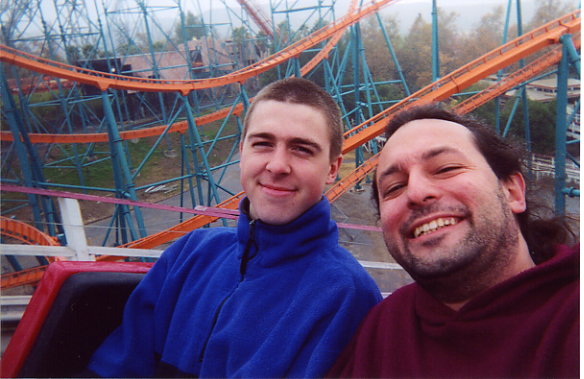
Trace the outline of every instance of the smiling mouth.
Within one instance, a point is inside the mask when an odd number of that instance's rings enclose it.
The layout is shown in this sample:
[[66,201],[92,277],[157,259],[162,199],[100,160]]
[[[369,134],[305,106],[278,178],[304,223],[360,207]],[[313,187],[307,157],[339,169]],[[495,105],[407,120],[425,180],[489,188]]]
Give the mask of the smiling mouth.
[[262,187],[270,192],[277,193],[289,193],[294,192],[294,189],[281,187],[273,186],[265,184],[262,184]]
[[456,218],[452,217],[447,217],[445,218],[438,218],[427,223],[421,225],[415,228],[413,232],[413,238],[417,238],[428,233],[430,233],[447,226],[456,225],[460,221]]

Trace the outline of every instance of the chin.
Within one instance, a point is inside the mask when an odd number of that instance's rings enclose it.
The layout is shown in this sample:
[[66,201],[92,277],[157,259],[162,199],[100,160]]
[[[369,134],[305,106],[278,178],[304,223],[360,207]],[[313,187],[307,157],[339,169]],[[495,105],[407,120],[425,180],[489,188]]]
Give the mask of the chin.
[[282,214],[282,212],[278,212],[277,214],[269,214],[259,215],[259,219],[263,222],[267,224],[276,225],[281,225],[286,224],[294,220],[297,216],[293,215],[290,215]]

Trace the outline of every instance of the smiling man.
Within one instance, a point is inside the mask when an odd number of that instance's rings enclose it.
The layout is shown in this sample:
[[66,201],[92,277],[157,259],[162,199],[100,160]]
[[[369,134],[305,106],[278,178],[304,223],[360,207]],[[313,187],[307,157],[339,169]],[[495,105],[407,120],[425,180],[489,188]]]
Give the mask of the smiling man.
[[434,103],[400,113],[391,120],[386,129],[387,141],[381,153],[374,183],[374,198],[378,205],[385,243],[390,253],[416,282],[400,289],[372,310],[330,373],[332,377],[441,378],[578,377],[579,371],[579,249],[565,246],[569,231],[560,220],[532,220],[527,205],[520,150],[500,138],[489,128],[476,120],[455,114]]
[[334,182],[341,163],[342,127],[339,109],[329,94],[306,79],[290,78],[270,84],[258,93],[246,116],[240,147],[241,182],[247,196],[242,200],[237,228],[218,227],[193,231],[180,239],[168,248],[131,295],[125,307],[123,324],[107,339],[93,356],[89,369],[99,375],[109,377],[266,377],[321,377],[332,364],[368,311],[382,298],[374,281],[348,251],[339,246],[337,226],[330,218],[330,204],[323,194],[325,184]]

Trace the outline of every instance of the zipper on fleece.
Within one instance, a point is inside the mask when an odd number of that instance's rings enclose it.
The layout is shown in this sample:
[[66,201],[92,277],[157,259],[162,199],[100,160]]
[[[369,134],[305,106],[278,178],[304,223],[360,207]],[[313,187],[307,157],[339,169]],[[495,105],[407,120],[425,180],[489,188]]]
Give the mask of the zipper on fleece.
[[249,252],[253,243],[255,242],[255,228],[256,220],[254,219],[249,222],[249,235],[247,243],[243,253],[242,258],[240,264],[240,271],[241,277],[240,281],[244,280],[245,275],[249,258]]
[[226,302],[236,291],[240,284],[244,280],[247,267],[247,262],[249,259],[249,251],[251,247],[255,240],[255,224],[256,220],[251,220],[249,224],[249,237],[244,250],[240,264],[240,273],[241,275],[240,280],[236,287],[222,300],[215,312],[209,333],[204,344],[199,357],[199,362],[202,362],[205,354],[206,349],[214,329],[217,323],[219,315],[223,307]]

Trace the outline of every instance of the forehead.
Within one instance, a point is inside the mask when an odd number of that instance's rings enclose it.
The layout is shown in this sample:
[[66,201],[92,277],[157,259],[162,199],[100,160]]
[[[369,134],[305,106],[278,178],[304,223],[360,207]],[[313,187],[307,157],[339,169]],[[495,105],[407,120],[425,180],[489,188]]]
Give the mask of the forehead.
[[422,159],[428,152],[438,149],[444,149],[459,152],[470,159],[485,161],[477,147],[472,132],[462,125],[449,121],[438,119],[422,119],[409,122],[400,127],[387,141],[382,151],[380,158],[380,167],[396,164],[401,164]]
[[281,135],[285,134],[291,137],[298,136],[306,137],[311,135],[313,139],[323,139],[322,143],[330,141],[330,133],[326,118],[322,111],[315,107],[305,104],[278,101],[274,100],[263,100],[256,104],[249,118],[247,134],[263,133],[267,132]]

